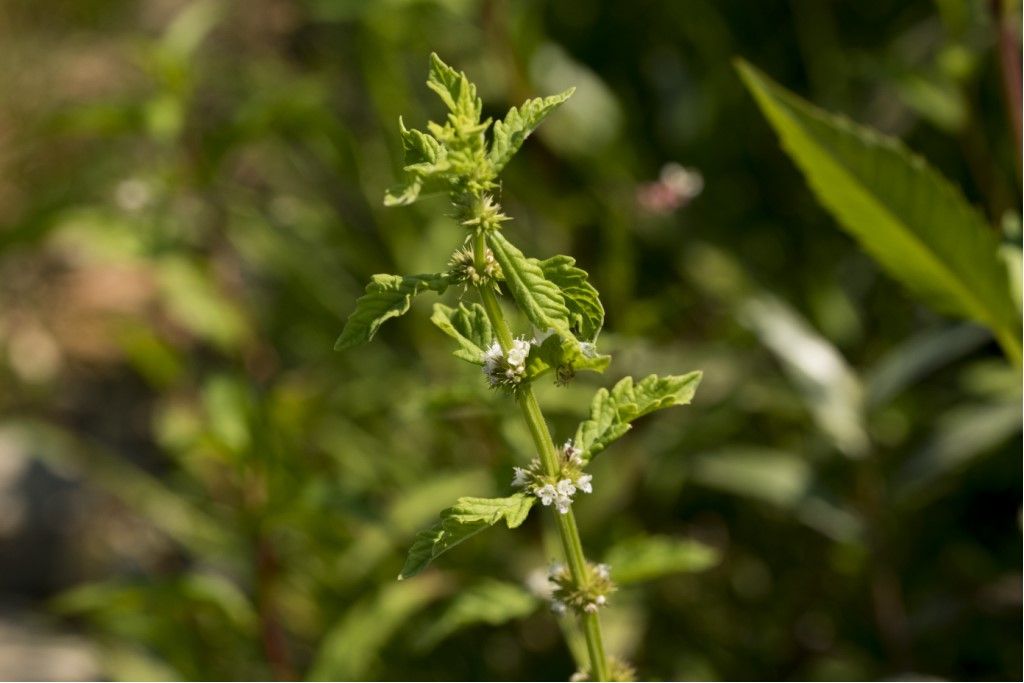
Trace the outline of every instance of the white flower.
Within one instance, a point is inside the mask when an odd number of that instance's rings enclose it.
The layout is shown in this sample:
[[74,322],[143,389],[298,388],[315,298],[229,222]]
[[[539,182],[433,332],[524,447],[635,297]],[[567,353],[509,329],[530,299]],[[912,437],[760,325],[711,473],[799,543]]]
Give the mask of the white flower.
[[560,616],[566,612],[566,606],[564,602],[557,600],[553,600],[551,603],[551,611]]
[[557,562],[553,562],[549,565],[548,572],[548,577],[554,577],[561,573],[565,570],[565,565],[561,563]]
[[523,339],[515,339],[506,356],[506,360],[511,367],[522,368],[525,364],[530,348],[530,344]]
[[563,495],[559,495],[555,501],[556,507],[559,513],[564,515],[568,513],[572,501],[571,497]]
[[605,595],[599,595],[595,598],[595,602],[598,606],[602,606],[606,604],[607,600]]
[[495,340],[489,348],[484,352],[484,370],[489,374],[494,372],[497,364],[503,357],[503,352],[499,343]]
[[563,496],[571,498],[576,492],[576,487],[570,479],[563,479],[557,482],[556,488],[557,492]]
[[576,487],[588,494],[592,493],[593,488],[591,483],[592,479],[592,474],[582,474],[576,481]]
[[519,467],[513,467],[514,475],[512,482],[512,486],[521,488],[529,482],[529,473],[526,469]]
[[599,577],[606,580],[610,578],[610,572],[611,568],[609,564],[603,563],[599,563],[595,568],[597,573]]
[[598,605],[594,603],[589,603],[584,606],[584,611],[590,614],[595,614],[598,610]]
[[551,484],[547,484],[542,487],[535,490],[535,494],[540,500],[544,506],[549,506],[559,497],[557,492]]

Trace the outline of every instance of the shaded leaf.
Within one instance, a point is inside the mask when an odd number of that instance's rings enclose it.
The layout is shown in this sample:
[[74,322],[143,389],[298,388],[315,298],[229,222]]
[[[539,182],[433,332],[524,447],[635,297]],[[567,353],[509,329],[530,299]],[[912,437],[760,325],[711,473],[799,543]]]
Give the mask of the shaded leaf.
[[610,391],[603,388],[598,391],[592,400],[590,418],[579,426],[575,438],[576,446],[582,449],[584,461],[590,459],[628,431],[631,427],[630,422],[651,412],[668,407],[689,404],[703,375],[699,370],[684,375],[660,377],[652,374],[635,383],[631,377],[622,378]]
[[491,324],[483,307],[475,303],[468,307],[461,303],[457,310],[436,302],[431,320],[436,326],[459,343],[460,348],[454,352],[455,356],[478,365],[483,365],[485,352],[494,339]]
[[941,312],[968,318],[990,327],[1012,361],[1020,363],[1020,322],[1011,297],[1006,271],[998,259],[996,239],[980,213],[967,202],[961,192],[920,158],[907,150],[899,141],[816,108],[782,88],[747,63],[740,61],[737,69],[781,139],[783,146],[803,171],[820,201],[882,266],[924,300]]
[[429,649],[455,632],[465,627],[480,623],[496,626],[531,614],[539,605],[538,598],[518,584],[486,579],[467,588],[452,600],[442,615],[422,632],[416,646],[421,649]]
[[501,521],[505,521],[508,528],[515,528],[522,524],[536,500],[535,496],[519,493],[506,498],[478,498],[466,497],[458,499],[455,505],[442,511],[440,515],[441,520],[430,529],[419,533],[410,551],[399,578],[401,580],[414,576],[424,570],[431,561],[470,537]]
[[385,585],[378,594],[365,598],[351,607],[324,637],[307,675],[308,680],[357,680],[367,678],[367,673],[378,658],[381,650],[410,617],[440,595],[445,587],[440,577],[425,577],[422,581],[411,584],[402,583]]
[[610,549],[605,560],[611,567],[612,577],[616,582],[622,585],[649,580],[676,573],[704,571],[720,562],[720,555],[715,549],[695,540],[662,536],[640,536],[617,544]]
[[349,317],[344,328],[335,345],[335,350],[341,350],[370,341],[384,322],[388,319],[400,316],[408,311],[413,297],[421,292],[429,289],[443,294],[448,285],[447,275],[443,274],[431,274],[404,276],[376,274],[366,288],[366,293],[357,300],[355,310]]

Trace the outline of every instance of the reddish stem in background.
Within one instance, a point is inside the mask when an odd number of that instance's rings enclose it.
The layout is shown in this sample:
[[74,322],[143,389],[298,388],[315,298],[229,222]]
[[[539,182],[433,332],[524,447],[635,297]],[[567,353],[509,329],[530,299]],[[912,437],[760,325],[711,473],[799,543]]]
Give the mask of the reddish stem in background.
[[272,601],[272,585],[279,567],[275,552],[269,542],[264,538],[259,538],[257,545],[257,600],[262,642],[266,659],[276,680],[283,681],[297,680],[288,650],[287,638]]

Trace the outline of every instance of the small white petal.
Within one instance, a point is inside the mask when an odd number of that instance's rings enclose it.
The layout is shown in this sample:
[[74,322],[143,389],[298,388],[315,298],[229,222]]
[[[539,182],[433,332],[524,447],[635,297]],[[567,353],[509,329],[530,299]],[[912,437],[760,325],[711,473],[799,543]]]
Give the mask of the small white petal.
[[557,484],[556,489],[562,496],[570,497],[576,493],[576,487],[570,479],[562,479]]
[[598,610],[598,606],[593,603],[589,603],[584,606],[584,611],[590,614],[595,614]]
[[601,563],[595,566],[596,571],[599,577],[603,579],[610,579],[610,572],[611,568],[609,564]]
[[584,492],[589,494],[592,493],[593,489],[591,482],[593,477],[589,474],[583,474],[577,479],[576,484],[577,487]]
[[560,615],[566,613],[566,607],[565,603],[554,599],[551,603],[551,610],[556,614]]
[[595,599],[595,603],[600,606],[602,606],[606,604],[606,597],[603,595],[598,595]]
[[569,496],[559,496],[555,502],[559,513],[563,514],[567,514],[570,508],[572,500]]

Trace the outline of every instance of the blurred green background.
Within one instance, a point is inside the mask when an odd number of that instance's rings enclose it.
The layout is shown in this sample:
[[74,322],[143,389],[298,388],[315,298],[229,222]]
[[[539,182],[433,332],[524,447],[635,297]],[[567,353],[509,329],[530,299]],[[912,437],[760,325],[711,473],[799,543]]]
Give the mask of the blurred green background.
[[[619,591],[605,616],[610,649],[633,660],[645,679],[1021,679],[1021,381],[984,330],[930,313],[877,268],[818,205],[738,80],[731,59],[741,55],[813,102],[904,139],[958,185],[995,225],[1019,224],[1020,185],[996,47],[1000,4],[977,0],[702,0],[546,3],[527,0],[198,0],[5,0],[0,6],[0,526],[0,678],[366,679],[565,679],[576,669],[555,622],[529,590],[531,572],[554,557],[543,545],[545,515],[535,515],[516,533],[497,528],[460,547],[415,581],[394,582],[412,537],[459,495],[501,495],[530,442],[508,402],[452,356],[421,301],[364,349],[337,355],[331,346],[370,274],[436,271],[462,237],[440,199],[386,211],[380,200],[401,169],[398,115],[418,128],[441,108],[423,84],[431,50],[478,82],[488,114],[574,84],[577,94],[532,137],[504,176],[503,198],[516,239],[533,255],[574,254],[602,293],[608,322],[601,349],[615,355],[610,373],[539,393],[557,439],[573,432],[595,387],[627,375],[705,370],[695,405],[651,417],[595,463],[596,492],[577,507],[587,552],[602,557],[646,534],[692,539],[717,550],[716,565]],[[669,163],[699,171],[704,190],[679,193]],[[1019,46],[1019,5],[1007,9]]]

